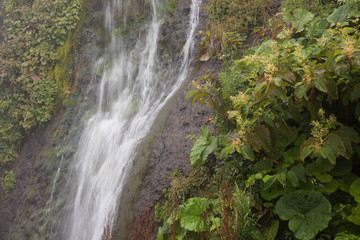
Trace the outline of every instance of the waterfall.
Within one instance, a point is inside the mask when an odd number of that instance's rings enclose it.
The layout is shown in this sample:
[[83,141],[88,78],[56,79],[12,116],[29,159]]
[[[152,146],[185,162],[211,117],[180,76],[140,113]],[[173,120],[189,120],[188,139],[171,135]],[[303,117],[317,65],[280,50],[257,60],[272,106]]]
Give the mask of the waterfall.
[[151,21],[147,23],[144,37],[139,37],[134,45],[127,48],[126,39],[122,36],[117,36],[114,32],[118,25],[119,16],[123,17],[121,24],[127,24],[126,13],[130,1],[114,0],[108,0],[105,9],[105,28],[112,33],[110,42],[105,51],[103,59],[112,59],[111,64],[104,69],[100,85],[100,91],[95,112],[87,122],[81,136],[72,174],[73,188],[70,213],[65,220],[67,224],[63,239],[78,240],[100,240],[103,233],[103,228],[107,221],[111,227],[115,218],[120,195],[123,189],[125,180],[138,147],[149,132],[159,112],[167,102],[179,89],[188,75],[190,65],[193,58],[195,34],[199,19],[201,0],[192,0],[187,37],[177,64],[175,64],[169,69],[164,68],[158,56],[158,50],[159,34],[164,15],[164,3],[159,0],[150,0],[151,14]]

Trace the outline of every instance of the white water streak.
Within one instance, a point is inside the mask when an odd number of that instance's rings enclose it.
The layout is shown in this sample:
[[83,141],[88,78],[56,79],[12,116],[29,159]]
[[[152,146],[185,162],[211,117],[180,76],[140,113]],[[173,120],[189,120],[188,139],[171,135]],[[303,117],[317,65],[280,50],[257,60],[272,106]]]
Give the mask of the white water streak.
[[61,160],[55,176],[53,181],[52,188],[50,196],[48,203],[48,207],[47,214],[49,214],[51,210],[53,199],[53,198],[55,191],[56,187],[56,183],[59,177],[61,167],[62,161],[63,163],[63,158],[64,158],[62,154],[61,156]]
[[[167,74],[165,69],[161,69],[158,59],[158,42],[161,20],[158,12],[160,8],[158,0],[151,0],[152,20],[148,27],[147,37],[142,42],[139,38],[135,48],[129,50],[121,47],[117,57],[113,56],[113,64],[110,70],[105,71],[101,80],[100,95],[96,113],[88,121],[80,141],[79,149],[76,155],[76,164],[73,175],[77,176],[75,180],[73,209],[68,221],[70,225],[69,234],[63,238],[73,240],[100,240],[103,233],[103,228],[108,220],[111,226],[115,217],[118,202],[129,167],[133,160],[138,146],[142,140],[149,132],[153,123],[161,109],[180,87],[188,74],[188,68],[193,58],[195,32],[199,21],[199,13],[201,0],[192,0],[191,13],[187,40],[182,51],[180,69],[176,71],[178,75],[166,82],[158,82]],[[125,7],[123,3],[117,0],[107,2],[105,23],[106,28],[113,31],[115,27],[115,8]],[[107,53],[113,53],[117,51],[110,49],[124,45],[122,40],[113,36]]]

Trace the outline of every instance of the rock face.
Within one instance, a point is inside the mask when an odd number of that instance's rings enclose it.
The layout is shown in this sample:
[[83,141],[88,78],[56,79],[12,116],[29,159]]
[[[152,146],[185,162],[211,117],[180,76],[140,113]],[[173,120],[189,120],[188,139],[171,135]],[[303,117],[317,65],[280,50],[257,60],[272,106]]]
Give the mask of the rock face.
[[[13,165],[13,170],[17,177],[16,189],[6,193],[2,187],[0,189],[0,238],[2,240],[7,238],[9,231],[16,221],[21,216],[17,216],[19,208],[23,203],[29,202],[27,204],[36,203],[39,198],[41,198],[41,193],[39,192],[34,193],[34,196],[29,199],[26,194],[27,185],[33,181],[32,176],[36,171],[41,169],[34,169],[35,161],[41,150],[46,144],[48,136],[46,136],[46,131],[37,129],[31,135],[27,137],[22,146],[22,150],[17,161]],[[24,225],[24,232],[29,231],[31,227],[30,225]],[[37,179],[36,181],[41,182],[43,177]]]
[[[152,147],[150,160],[147,171],[142,181],[140,193],[140,200],[138,201],[136,209],[140,211],[145,209],[149,205],[148,200],[151,199],[150,208],[153,208],[162,196],[162,190],[170,187],[173,172],[179,169],[186,175],[192,170],[189,157],[194,141],[186,137],[189,135],[200,135],[201,127],[210,124],[209,120],[211,113],[208,108],[197,103],[191,106],[191,100],[185,101],[186,93],[182,90],[176,98],[174,108],[173,106],[165,128],[163,132],[156,134],[154,143]],[[209,70],[213,70],[212,75],[216,76],[221,69],[222,65],[214,61],[203,63],[191,78],[197,80],[202,76],[209,73]],[[191,88],[190,82],[185,88]]]

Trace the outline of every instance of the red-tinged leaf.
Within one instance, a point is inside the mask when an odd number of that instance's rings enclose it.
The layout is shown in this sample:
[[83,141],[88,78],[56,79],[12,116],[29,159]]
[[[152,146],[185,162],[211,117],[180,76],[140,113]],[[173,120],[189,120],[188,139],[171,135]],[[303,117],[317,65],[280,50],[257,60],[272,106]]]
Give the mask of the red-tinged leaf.
[[256,135],[259,137],[262,143],[263,148],[268,152],[270,152],[271,144],[270,132],[268,128],[267,128],[263,125],[259,125],[255,130]]
[[201,55],[199,60],[205,62],[203,61],[208,61],[210,58],[210,54],[207,52],[205,53],[202,55]]
[[211,105],[214,110],[215,108],[215,106],[211,98],[209,98],[209,101],[208,101],[210,105]]
[[262,90],[266,85],[266,83],[264,82],[260,82],[262,83],[257,83],[256,87],[254,89],[254,93],[257,94],[261,92]]
[[272,35],[272,39],[275,39],[280,32],[284,27],[283,25],[278,27],[273,31]]
[[260,137],[255,133],[251,133],[248,137],[248,141],[252,147],[254,151],[259,152],[261,150],[262,144]]
[[31,77],[33,81],[40,81],[41,80],[40,77],[39,77],[35,74],[32,72],[30,73],[30,77]]
[[342,155],[342,156],[346,155],[346,150],[344,144],[342,140],[338,135],[331,133],[327,138],[325,143],[325,147],[332,149],[336,157],[337,156]]
[[289,126],[287,124],[285,120],[283,119],[280,120],[280,121],[276,123],[276,126],[281,133],[285,135],[290,137],[293,136],[293,133]]
[[344,132],[340,131],[335,131],[337,132],[333,133],[340,137],[344,145],[345,149],[345,153],[341,155],[347,159],[349,159],[351,158],[353,153],[351,144],[351,140],[346,136]]
[[288,70],[281,70],[277,71],[276,75],[280,77],[284,80],[292,84],[296,81],[296,77],[294,73]]

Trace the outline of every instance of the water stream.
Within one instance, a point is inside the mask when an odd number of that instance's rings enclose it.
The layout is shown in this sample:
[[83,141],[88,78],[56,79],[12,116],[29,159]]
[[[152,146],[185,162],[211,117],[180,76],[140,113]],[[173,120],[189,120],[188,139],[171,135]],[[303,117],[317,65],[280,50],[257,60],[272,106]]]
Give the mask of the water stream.
[[[150,131],[153,123],[161,110],[168,101],[178,90],[188,75],[190,65],[193,58],[195,33],[198,25],[201,0],[192,0],[188,26],[187,39],[177,63],[166,69],[159,59],[158,52],[159,33],[163,22],[166,0],[150,0],[151,14],[150,22],[145,22],[145,37],[141,33],[133,46],[127,46],[125,37],[116,35],[115,30],[122,24],[126,24],[128,20],[125,13],[131,1],[127,0],[107,0],[105,8],[105,28],[111,33],[111,40],[106,49],[102,60],[111,59],[111,64],[105,68],[102,76],[98,101],[93,115],[87,122],[81,137],[78,150],[75,157],[75,164],[72,175],[74,184],[72,204],[70,213],[65,221],[67,224],[63,239],[78,240],[100,240],[107,220],[111,226],[115,218],[120,196],[130,167],[139,146]],[[119,16],[123,17],[119,23]]]

